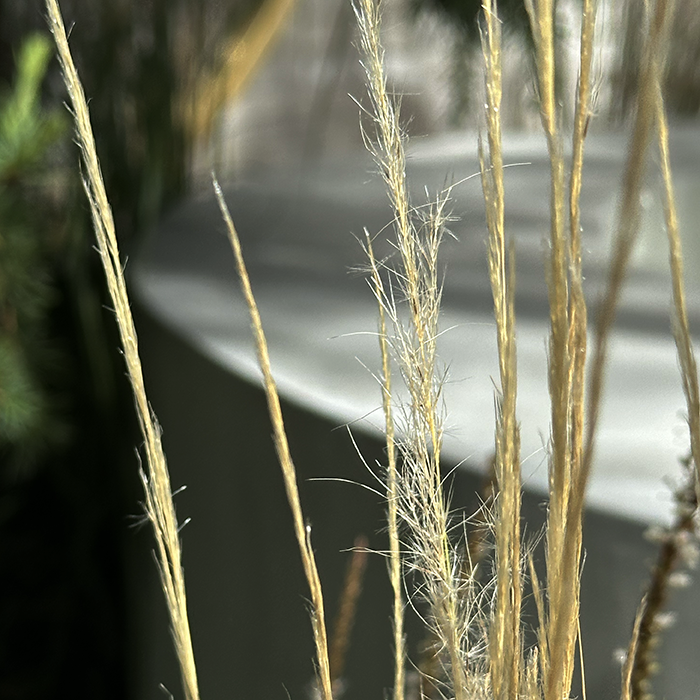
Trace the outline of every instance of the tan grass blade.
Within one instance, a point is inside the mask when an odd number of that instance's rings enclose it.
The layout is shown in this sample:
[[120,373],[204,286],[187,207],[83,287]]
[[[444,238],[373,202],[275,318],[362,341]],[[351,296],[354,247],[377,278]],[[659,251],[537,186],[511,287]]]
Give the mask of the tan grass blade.
[[195,75],[192,80],[193,84],[188,85],[185,93],[179,97],[178,108],[190,141],[208,137],[219,112],[226,104],[236,99],[249,83],[256,71],[262,64],[276,37],[281,33],[286,19],[295,5],[296,0],[264,0],[244,31],[228,40],[220,54],[225,57],[222,65],[214,72],[204,75]]
[[543,126],[547,139],[551,170],[551,228],[548,279],[551,333],[549,344],[549,388],[551,403],[550,505],[547,526],[547,576],[548,602],[546,619],[547,631],[540,639],[547,639],[548,658],[542,658],[545,696],[551,700],[569,696],[574,669],[578,629],[582,510],[585,481],[582,477],[583,395],[586,346],[586,309],[582,289],[579,200],[586,126],[590,117],[590,71],[595,14],[593,3],[585,2],[582,16],[580,72],[574,131],[574,153],[569,189],[569,236],[565,231],[565,193],[563,159],[555,88],[554,5],[550,0],[528,0],[527,5],[536,49],[537,81]]
[[496,551],[496,606],[492,616],[489,634],[490,679],[493,697],[497,700],[519,696],[522,673],[521,606],[522,599],[520,562],[521,554],[520,509],[521,500],[520,437],[516,414],[517,374],[514,302],[515,270],[513,249],[507,251],[505,228],[505,200],[501,138],[501,36],[496,1],[485,0],[483,4],[484,28],[481,38],[485,65],[486,101],[486,123],[488,139],[488,154],[484,153],[481,141],[479,145],[482,186],[486,208],[486,217],[489,234],[488,259],[496,325],[501,385],[497,403],[495,471],[498,490],[494,523]]
[[404,606],[402,590],[402,576],[401,551],[398,527],[398,474],[395,429],[392,407],[392,382],[391,359],[387,330],[386,315],[383,301],[386,295],[378,264],[373,249],[370,234],[366,232],[365,248],[370,263],[372,287],[378,304],[380,353],[382,362],[382,404],[385,420],[385,434],[388,460],[387,479],[387,495],[388,523],[390,547],[389,573],[393,596],[394,666],[394,679],[393,700],[404,700],[405,692],[405,665]]
[[123,273],[113,219],[100,169],[85,96],[71,55],[60,10],[56,0],[46,0],[50,28],[54,36],[63,73],[73,112],[77,137],[85,168],[84,186],[90,205],[99,253],[102,261],[120,333],[128,375],[133,389],[137,413],[145,444],[148,472],[141,474],[146,498],[146,513],[154,528],[161,580],[170,613],[172,632],[186,697],[190,700],[198,700],[199,693],[187,611],[184,576],[181,560],[181,548],[168,471],[161,443],[160,429],[147,401],[135,330]]
[[305,524],[299,495],[295,468],[289,448],[277,389],[271,370],[267,342],[243,257],[239,238],[218,182],[214,176],[213,183],[217,200],[228,231],[245,300],[249,310],[254,338],[273,430],[275,447],[282,471],[288,501],[292,512],[294,528],[311,597],[311,618],[317,657],[320,693],[323,700],[333,700],[327,634],[322,589],[310,537],[311,527]]
[[700,503],[700,391],[698,385],[698,371],[689,328],[683,271],[683,260],[671,169],[668,139],[668,126],[662,91],[662,80],[658,66],[655,77],[654,104],[655,108],[662,177],[664,185],[664,205],[665,221],[669,245],[669,261],[671,271],[674,307],[673,328],[681,372],[682,383],[686,401],[692,458],[695,466],[695,481],[696,497]]

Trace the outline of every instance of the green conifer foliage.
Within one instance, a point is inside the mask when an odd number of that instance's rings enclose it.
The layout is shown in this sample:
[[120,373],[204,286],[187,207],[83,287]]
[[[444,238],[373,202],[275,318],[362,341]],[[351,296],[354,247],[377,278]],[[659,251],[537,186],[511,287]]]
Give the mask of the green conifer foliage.
[[54,415],[45,387],[56,354],[47,338],[48,315],[55,298],[51,277],[49,259],[51,246],[40,202],[49,151],[67,132],[67,119],[61,110],[45,111],[41,103],[41,87],[52,53],[51,44],[44,35],[32,34],[25,39],[16,58],[16,75],[13,86],[0,93],[0,447],[11,472],[32,467],[43,447],[53,443],[63,432],[60,420]]

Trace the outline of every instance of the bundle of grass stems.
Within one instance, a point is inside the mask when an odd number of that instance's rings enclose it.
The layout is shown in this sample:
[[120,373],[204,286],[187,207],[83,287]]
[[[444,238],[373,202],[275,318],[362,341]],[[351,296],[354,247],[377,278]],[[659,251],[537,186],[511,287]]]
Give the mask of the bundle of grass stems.
[[[388,89],[380,34],[381,0],[355,0],[369,99],[364,135],[384,179],[393,210],[394,260],[380,261],[373,254],[372,235],[366,237],[370,285],[377,300],[387,464],[384,479],[388,518],[388,569],[393,592],[394,700],[431,696],[468,700],[561,700],[570,697],[576,672],[585,686],[583,663],[579,663],[579,596],[585,487],[592,466],[608,344],[616,307],[640,222],[640,191],[649,151],[655,142],[662,175],[674,308],[673,323],[689,420],[690,445],[688,506],[678,528],[693,530],[697,503],[700,457],[700,394],[685,305],[681,250],[669,162],[668,131],[661,87],[672,5],[668,0],[648,2],[638,91],[606,291],[596,316],[589,359],[587,306],[583,291],[580,197],[585,140],[592,114],[592,72],[596,19],[596,0],[581,1],[580,61],[572,134],[564,134],[558,108],[553,0],[527,0],[536,60],[536,87],[551,166],[549,255],[547,266],[549,308],[548,381],[551,409],[548,512],[544,537],[546,576],[539,578],[521,532],[521,483],[516,363],[514,245],[506,227],[500,112],[502,83],[501,30],[496,0],[484,0],[481,25],[485,94],[484,135],[478,144],[488,233],[488,256],[499,360],[497,391],[493,498],[485,515],[493,545],[489,581],[477,575],[481,564],[467,541],[469,526],[453,518],[445,493],[441,454],[444,419],[441,391],[444,377],[437,355],[442,284],[437,255],[444,230],[449,190],[419,216],[408,195],[404,134],[396,101]],[[189,627],[177,521],[158,426],[148,404],[112,217],[101,175],[84,95],[74,66],[56,0],[46,2],[73,111],[97,240],[122,337],[124,354],[145,441],[147,464],[142,474],[146,511],[155,531],[158,559],[186,698],[196,700],[199,692]],[[215,190],[229,233],[252,323],[277,449],[309,591],[317,677],[314,693],[324,700],[337,698],[339,686],[330,661],[324,600],[309,529],[305,521],[266,343],[235,228],[216,179]],[[624,700],[651,698],[649,675],[658,615],[670,571],[679,557],[671,531],[640,606],[622,670],[620,697]],[[434,672],[409,686],[404,617],[408,596],[419,606],[434,643]],[[525,585],[536,602],[535,642],[528,645],[521,615]],[[403,382],[400,403],[394,384]]]

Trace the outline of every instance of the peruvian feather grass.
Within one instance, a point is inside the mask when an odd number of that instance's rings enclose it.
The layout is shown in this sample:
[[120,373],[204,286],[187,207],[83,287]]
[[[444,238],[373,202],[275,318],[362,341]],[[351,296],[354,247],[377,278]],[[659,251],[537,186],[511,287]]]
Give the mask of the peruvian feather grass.
[[[410,204],[405,169],[405,141],[395,104],[388,93],[380,35],[380,5],[372,0],[359,0],[355,6],[369,97],[373,134],[365,133],[365,140],[383,175],[394,214],[394,242],[401,266],[390,275],[388,285],[380,283],[378,265],[369,247],[374,292],[380,306],[380,348],[382,355],[384,410],[389,436],[387,447],[390,458],[388,481],[392,584],[394,589],[395,675],[394,698],[403,698],[403,641],[399,635],[403,625],[398,588],[394,582],[398,546],[395,520],[398,516],[410,533],[403,551],[404,562],[421,577],[420,590],[430,612],[425,618],[439,643],[441,660],[448,691],[458,700],[469,698],[470,638],[473,605],[471,580],[462,578],[461,556],[450,535],[449,511],[442,489],[441,456],[444,418],[441,397],[442,383],[437,356],[438,325],[442,287],[438,267],[438,253],[447,215],[445,197],[438,200],[424,221],[419,220]],[[401,439],[396,442],[389,403],[393,401],[388,352],[398,361],[408,398],[403,404]],[[397,297],[405,300],[404,308],[399,308]],[[401,463],[401,472],[397,470],[397,457]],[[387,324],[394,331],[387,335]]]
[[[609,337],[639,223],[639,200],[651,129],[658,124],[675,307],[674,325],[691,430],[691,452],[695,458],[699,418],[696,370],[683,298],[680,248],[668,159],[667,134],[660,87],[671,4],[660,0],[650,15],[619,218],[607,288],[598,312],[590,375],[586,371],[588,315],[583,289],[580,199],[585,139],[592,116],[592,63],[596,9],[594,0],[582,4],[579,71],[569,167],[566,163],[556,88],[554,4],[548,0],[527,2],[535,48],[536,86],[549,155],[551,223],[547,269],[550,315],[548,353],[551,414],[548,516],[546,526],[546,581],[540,582],[530,563],[531,585],[539,616],[538,643],[532,650],[524,649],[521,610],[524,580],[523,562],[531,558],[521,543],[520,508],[521,492],[514,305],[514,252],[505,232],[503,166],[500,130],[501,72],[500,26],[495,2],[483,2],[482,44],[485,67],[486,145],[480,140],[480,161],[488,231],[488,258],[498,345],[500,384],[496,400],[495,475],[497,496],[492,513],[495,579],[483,589],[459,576],[461,553],[470,550],[455,543],[454,528],[443,492],[440,462],[442,416],[438,403],[444,375],[440,371],[435,342],[439,334],[440,283],[436,257],[446,216],[446,196],[439,197],[427,218],[418,216],[407,195],[404,144],[397,107],[387,88],[381,47],[379,1],[358,0],[356,10],[371,107],[367,111],[374,132],[364,137],[383,177],[394,212],[394,245],[401,259],[395,268],[383,265],[388,280],[381,281],[380,267],[368,243],[372,287],[379,302],[384,411],[387,427],[389,520],[399,516],[405,541],[391,545],[392,559],[401,549],[403,565],[421,574],[418,589],[427,607],[441,662],[441,690],[446,697],[533,698],[556,700],[570,697],[580,642],[579,610],[584,494],[592,464]],[[640,609],[623,675],[622,697],[640,698],[629,686],[637,675],[635,657],[644,649],[644,605]],[[398,366],[409,397],[401,405],[399,432],[394,428],[389,353]],[[402,662],[403,639],[395,638],[397,664]],[[484,602],[490,584],[494,589],[484,618]],[[585,678],[582,658],[578,663],[585,695]],[[395,630],[401,629],[402,617],[395,613]],[[403,697],[403,688],[394,688],[394,697]]]
[[46,0],[50,28],[54,37],[74,118],[76,135],[84,166],[84,187],[89,202],[97,244],[118,326],[128,375],[132,387],[139,424],[144,440],[147,468],[141,475],[145,496],[145,512],[154,529],[161,582],[169,611],[173,638],[180,669],[183,686],[187,700],[199,700],[198,682],[188,618],[184,575],[181,559],[181,542],[166,460],[162,446],[160,428],[147,400],[137,338],[122,268],[112,211],[107,197],[99,163],[86,100],[70,51],[62,17],[56,0]]
[[[549,305],[548,384],[551,406],[549,457],[549,506],[545,532],[546,579],[540,580],[521,530],[520,428],[517,415],[517,353],[515,323],[515,247],[506,226],[500,111],[502,94],[501,31],[496,0],[484,0],[481,31],[485,84],[485,138],[479,138],[479,156],[488,232],[488,266],[493,299],[499,368],[496,402],[494,493],[486,516],[493,545],[492,580],[482,581],[477,571],[485,557],[471,557],[475,544],[466,540],[467,524],[451,515],[441,462],[444,415],[442,392],[445,374],[438,357],[442,280],[437,256],[449,216],[449,188],[426,209],[412,206],[406,174],[405,141],[397,104],[386,85],[379,0],[356,0],[355,9],[370,103],[362,133],[384,179],[393,214],[394,259],[375,258],[372,233],[366,232],[365,247],[369,262],[368,283],[377,301],[382,400],[386,437],[385,480],[389,544],[388,569],[393,596],[394,700],[420,700],[410,689],[404,614],[407,604],[419,609],[435,645],[436,673],[421,680],[445,698],[461,700],[568,700],[577,666],[585,689],[579,621],[584,495],[592,464],[609,337],[638,227],[641,185],[654,126],[658,136],[674,304],[673,322],[690,431],[692,486],[682,499],[678,527],[668,536],[647,595],[640,604],[622,673],[621,700],[649,698],[650,638],[659,631],[655,624],[683,537],[693,529],[700,485],[700,393],[686,310],[680,242],[668,151],[668,128],[660,89],[672,4],[658,0],[649,12],[633,128],[607,288],[597,314],[593,352],[588,373],[588,314],[583,289],[580,199],[585,140],[592,114],[591,83],[596,1],[582,0],[579,71],[570,160],[567,166],[556,85],[554,6],[552,0],[527,0],[536,62],[536,86],[550,161],[550,208],[549,257],[546,264]],[[148,405],[111,212],[101,177],[85,99],[71,56],[56,0],[46,2],[73,111],[98,246],[114,307],[145,445],[148,471],[142,473],[146,513],[154,528],[159,566],[186,698],[199,698],[188,620],[178,527],[158,425]],[[333,700],[341,691],[331,662],[321,582],[302,506],[265,338],[236,230],[216,178],[213,187],[227,228],[251,321],[278,455],[308,586],[318,677],[315,693],[323,700]],[[527,578],[537,610],[536,644],[527,649],[522,607]],[[357,572],[350,577],[348,600],[357,596]],[[343,633],[333,645],[333,658],[342,657]],[[346,612],[342,628],[350,626],[352,613]]]

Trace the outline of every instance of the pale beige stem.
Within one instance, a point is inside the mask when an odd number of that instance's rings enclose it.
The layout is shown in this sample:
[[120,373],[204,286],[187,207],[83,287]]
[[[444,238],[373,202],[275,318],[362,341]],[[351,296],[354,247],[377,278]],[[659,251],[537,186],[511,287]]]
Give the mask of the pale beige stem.
[[370,237],[367,232],[366,239],[366,250],[370,262],[373,287],[378,306],[379,320],[379,339],[382,364],[382,403],[385,420],[385,432],[388,462],[387,487],[388,520],[390,549],[389,571],[393,597],[394,667],[394,683],[393,696],[394,700],[405,700],[405,650],[404,627],[404,606],[402,590],[401,552],[398,525],[398,485],[397,454],[394,421],[392,411],[392,383],[391,360],[388,343],[386,316],[384,305],[385,294],[384,287]]
[[249,310],[259,363],[263,376],[263,384],[274,434],[275,447],[282,471],[288,501],[292,512],[294,528],[311,597],[311,615],[317,658],[320,690],[323,700],[333,700],[326,625],[322,590],[310,537],[310,526],[305,524],[298,489],[296,474],[288,443],[277,389],[271,370],[267,342],[243,257],[239,238],[218,182],[214,177],[213,182],[218,203],[228,231],[245,300]]
[[669,245],[669,262],[671,271],[674,309],[673,327],[687,408],[692,458],[695,466],[695,485],[698,502],[700,502],[700,394],[696,361],[690,333],[687,311],[683,270],[683,258],[671,169],[668,138],[668,127],[661,85],[661,77],[658,71],[655,77],[655,90],[654,99],[660,156],[660,163],[664,187],[664,203],[665,221]]
[[184,574],[181,562],[181,548],[167,465],[161,442],[160,429],[148,403],[138,351],[138,344],[123,273],[113,218],[105,189],[97,154],[86,99],[70,51],[61,14],[56,0],[46,0],[50,28],[54,36],[73,113],[78,143],[81,150],[85,172],[84,186],[89,201],[97,243],[118,325],[128,374],[132,386],[139,423],[144,439],[148,470],[142,477],[146,500],[146,513],[153,526],[156,540],[161,580],[170,613],[172,632],[186,697],[190,700],[198,700],[199,693],[187,611]]
[[486,72],[486,119],[489,149],[486,155],[480,145],[480,162],[489,238],[488,252],[490,277],[496,323],[501,387],[497,402],[495,471],[498,485],[497,512],[494,523],[496,551],[496,604],[489,633],[490,674],[493,697],[497,700],[506,700],[517,697],[520,692],[522,669],[521,613],[520,528],[521,485],[519,445],[520,437],[516,413],[517,381],[514,298],[514,255],[507,252],[505,228],[505,200],[501,135],[501,105],[502,83],[500,26],[495,1],[485,0],[483,7],[485,26],[481,39]]

